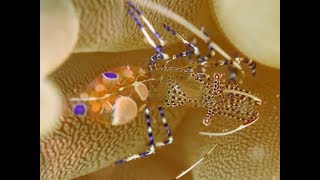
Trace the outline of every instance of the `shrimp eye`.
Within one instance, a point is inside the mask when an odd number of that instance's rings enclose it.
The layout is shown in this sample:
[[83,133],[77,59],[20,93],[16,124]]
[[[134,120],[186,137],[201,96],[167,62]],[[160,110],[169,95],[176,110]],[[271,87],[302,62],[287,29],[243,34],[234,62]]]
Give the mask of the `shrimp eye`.
[[220,78],[220,74],[218,73],[214,73],[214,79],[219,80]]

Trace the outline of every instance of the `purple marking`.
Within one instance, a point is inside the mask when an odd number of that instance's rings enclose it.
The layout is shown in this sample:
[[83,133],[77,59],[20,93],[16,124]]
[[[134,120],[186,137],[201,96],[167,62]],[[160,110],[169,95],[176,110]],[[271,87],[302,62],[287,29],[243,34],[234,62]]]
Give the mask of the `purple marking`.
[[159,52],[163,52],[162,47],[163,46],[156,46],[156,52],[161,53]]
[[149,137],[149,142],[153,141],[153,137],[151,137],[153,136]]
[[155,60],[158,54],[153,54],[155,55],[151,56],[150,61],[155,62]]
[[188,52],[187,50],[186,55],[188,55],[188,56],[193,54],[195,52],[191,50],[189,51]]
[[191,48],[194,49],[194,47],[194,46],[196,46],[191,43],[186,44]]
[[158,53],[158,56],[157,54],[156,59],[163,59],[164,57],[163,58],[163,53]]
[[171,136],[171,132],[168,128],[167,131],[168,136]]
[[171,28],[167,25],[165,24],[163,24],[163,26],[166,30],[170,32],[174,35],[176,35],[176,32]]
[[155,36],[159,39],[161,39],[160,35],[156,32],[155,31]]
[[147,155],[148,155],[149,152],[145,152],[143,153],[138,154],[140,155],[138,156],[143,157]]
[[150,123],[150,118],[147,117],[146,120],[147,118],[147,123]]
[[142,24],[140,22],[133,13],[130,9],[128,11],[129,13],[135,21],[136,23],[139,27],[141,30],[143,28]]
[[86,108],[84,104],[78,104],[74,106],[73,111],[74,114],[80,116],[84,115],[86,111]]
[[150,142],[150,145],[154,145],[154,141],[152,139]]
[[137,12],[140,17],[142,13],[130,2],[132,1],[128,1],[129,6],[130,6]]
[[[141,29],[143,28],[142,24],[140,22],[130,9],[128,10],[130,14],[133,18],[140,28]],[[142,13],[129,1],[128,3],[130,7],[131,7],[136,11],[139,16],[142,16]],[[156,32],[152,33],[155,35],[157,39],[161,39],[160,35]]]
[[199,58],[198,62],[202,63],[206,61],[202,58]]
[[118,160],[120,161],[116,161],[115,164],[117,165],[122,164],[126,162],[126,160]]
[[114,79],[118,78],[118,75],[116,73],[110,72],[106,72],[102,74],[105,78],[110,79]]

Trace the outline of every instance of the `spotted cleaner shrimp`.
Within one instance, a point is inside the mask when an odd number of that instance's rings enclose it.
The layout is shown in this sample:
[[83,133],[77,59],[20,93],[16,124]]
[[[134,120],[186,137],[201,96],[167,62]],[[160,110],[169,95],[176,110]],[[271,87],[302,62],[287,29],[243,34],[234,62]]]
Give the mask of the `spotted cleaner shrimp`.
[[[240,89],[237,83],[226,84],[222,82],[223,74],[210,71],[203,71],[203,68],[209,69],[215,66],[229,65],[239,70],[242,70],[240,63],[248,65],[253,76],[256,74],[256,64],[251,58],[230,58],[228,55],[225,60],[210,60],[218,52],[226,57],[226,53],[215,44],[204,31],[204,29],[200,30],[210,52],[208,55],[201,56],[200,51],[195,43],[191,43],[166,24],[163,24],[163,28],[180,40],[187,46],[188,50],[176,54],[171,57],[164,51],[165,42],[145,16],[128,0],[128,12],[134,20],[150,45],[155,49],[155,53],[149,60],[147,69],[130,65],[114,68],[109,70],[96,77],[78,97],[69,98],[67,112],[79,116],[88,116],[92,121],[103,124],[110,124],[116,126],[129,123],[135,119],[138,113],[144,110],[145,114],[149,139],[149,148],[144,152],[130,156],[115,162],[115,164],[121,164],[132,160],[150,155],[155,153],[155,147],[167,146],[173,142],[173,138],[164,113],[165,109],[174,107],[183,106],[197,108],[206,108],[207,112],[202,122],[205,126],[209,126],[215,114],[219,114],[233,118],[243,122],[238,128],[230,131],[221,133],[203,132],[199,132],[200,135],[213,136],[222,136],[234,133],[251,125],[257,121],[260,114],[249,106],[261,105],[261,100],[248,91]],[[166,131],[168,139],[162,142],[154,142],[152,131],[150,113],[150,108],[157,108]],[[183,66],[176,67],[169,64],[179,61],[184,57],[193,58],[192,62]],[[207,154],[189,168],[175,178],[180,178],[204,159],[213,149],[213,147]],[[145,27],[145,25],[159,42],[157,45],[150,36]],[[230,79],[234,78],[234,71],[231,71]],[[201,69],[201,72],[197,72],[196,69]]]

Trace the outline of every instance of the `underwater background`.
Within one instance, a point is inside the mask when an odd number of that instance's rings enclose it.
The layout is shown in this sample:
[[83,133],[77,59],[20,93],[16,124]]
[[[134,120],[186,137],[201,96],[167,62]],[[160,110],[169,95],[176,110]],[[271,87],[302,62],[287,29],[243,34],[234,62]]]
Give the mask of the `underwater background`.
[[[165,108],[166,119],[171,129],[174,140],[173,144],[160,148],[156,148],[156,154],[117,166],[111,166],[115,161],[132,154],[143,152],[147,147],[147,133],[144,113],[139,113],[137,118],[131,123],[121,126],[100,125],[85,118],[81,119],[71,115],[65,115],[59,119],[59,124],[52,133],[40,139],[40,157],[41,179],[76,179],[81,180],[108,179],[172,179],[199,159],[210,149],[216,145],[211,154],[189,173],[185,175],[182,179],[280,179],[280,69],[264,65],[257,60],[257,70],[256,77],[251,77],[247,68],[243,67],[246,72],[246,76],[239,75],[240,87],[250,91],[262,100],[262,104],[255,109],[259,112],[259,120],[252,125],[234,134],[221,137],[209,137],[199,135],[198,131],[219,132],[239,126],[240,122],[218,115],[214,116],[212,123],[207,127],[203,126],[202,121],[207,109],[196,109],[188,107]],[[93,4],[74,0],[73,4],[80,23],[78,37],[71,54],[57,69],[50,73],[49,78],[64,97],[71,97],[75,90],[83,89],[96,77],[107,70],[124,65],[146,67],[150,57],[154,52],[145,41],[142,34],[127,12],[125,1],[97,1]],[[230,41],[223,32],[213,10],[211,1],[190,1],[155,1],[173,10],[198,27],[203,26],[211,38],[222,48],[231,55],[239,53],[243,55]],[[162,16],[156,12],[140,7],[145,15],[164,39],[168,41],[165,47],[171,54],[185,48],[183,44],[161,27],[165,22],[185,37],[191,40],[195,35],[175,22]],[[151,111],[152,125],[155,140],[164,140],[165,132],[158,113]],[[206,48],[205,44],[198,39],[200,50]],[[224,71],[228,68],[218,67],[218,71]],[[217,54],[214,59],[222,58]]]

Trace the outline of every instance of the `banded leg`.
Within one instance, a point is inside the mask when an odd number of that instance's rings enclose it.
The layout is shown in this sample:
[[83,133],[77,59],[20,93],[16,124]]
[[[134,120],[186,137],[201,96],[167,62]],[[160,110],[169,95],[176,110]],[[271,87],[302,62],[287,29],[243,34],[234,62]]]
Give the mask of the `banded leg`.
[[[196,38],[193,38],[191,42],[194,46],[197,46],[197,42]],[[192,54],[190,54],[189,56],[188,54],[188,59],[189,63],[192,63]],[[191,50],[190,46],[187,46],[187,51],[190,51]]]
[[[152,25],[136,7],[129,1],[128,4],[130,7],[134,9],[144,22],[148,27],[150,30],[159,41],[161,46],[164,46],[165,44],[165,42],[154,28]],[[156,48],[155,46],[154,48]]]
[[164,54],[166,53],[162,53],[160,52],[159,54],[158,50],[154,55],[152,55],[149,61],[149,68],[151,71],[153,66],[156,70],[157,68],[156,64],[157,60],[162,59],[168,59],[168,55]]
[[[250,58],[238,58],[240,62],[242,62],[246,64],[251,70],[252,76],[255,77],[256,71],[256,65],[255,61],[254,61]],[[236,59],[237,61],[237,58]]]
[[147,156],[155,153],[155,146],[153,138],[151,125],[150,118],[150,114],[149,109],[147,106],[145,111],[146,115],[146,119],[148,131],[149,137],[149,149],[145,152],[138,154],[133,155],[121,160],[116,161],[115,163],[116,165],[126,163],[124,162],[128,162],[132,160]]
[[198,48],[194,45],[186,40],[180,35],[170,27],[168,25],[164,24],[163,23],[163,27],[169,32],[175,36],[179,39],[185,44],[194,50],[190,50],[183,52],[179,53],[175,55],[174,55],[172,59],[175,60],[173,59],[180,58],[186,56],[190,56],[192,54],[196,54],[194,55],[199,56],[200,53]]
[[206,32],[204,32],[204,28],[202,26],[201,30],[204,35],[210,40],[206,42],[206,43],[210,52],[209,54],[201,58],[200,55],[200,53],[198,49],[195,49],[196,48],[195,43],[190,43],[183,38],[171,28],[168,26],[164,24],[164,28],[172,34],[176,36],[182,41],[190,47],[194,49],[193,52],[192,50],[191,50],[179,53],[173,56],[173,59],[182,57],[187,56],[191,57],[190,56],[190,55],[195,54],[198,59],[199,64],[200,63],[203,63],[213,56],[215,55],[215,51],[211,44],[212,41],[211,40],[208,36]]
[[172,59],[180,58],[185,56],[189,56],[193,54],[198,58],[198,62],[201,63],[203,63],[213,56],[215,55],[215,51],[213,47],[211,42],[212,42],[210,38],[208,36],[206,32],[205,34],[203,27],[201,30],[206,37],[208,37],[209,41],[206,42],[207,45],[209,49],[210,53],[207,55],[201,58],[200,55],[200,53],[197,47],[193,44],[184,39],[182,36],[175,32],[172,28],[165,24],[164,23],[163,27],[172,34],[179,38],[181,41],[193,49],[194,50],[190,50],[179,53],[175,55],[174,55]]
[[165,44],[164,40],[160,37],[160,35],[156,32],[154,28],[151,24],[136,7],[129,1],[128,4],[141,18],[146,25],[147,25],[150,30],[158,40],[160,43],[160,45],[156,45],[156,44],[151,38],[147,32],[144,27],[132,11],[129,8],[128,11],[129,13],[139,27],[141,31],[142,31],[148,42],[151,46],[155,48],[156,52],[150,59],[149,62],[149,67],[150,69],[153,64],[156,64],[156,60],[161,59],[169,59],[169,58],[168,54],[165,53],[162,48]]
[[194,55],[194,50],[189,50],[173,55],[172,59],[174,60],[175,59],[183,57],[188,56],[188,59],[193,53]]
[[237,69],[235,67],[231,66],[229,66],[229,83],[232,84],[236,84],[238,82],[238,78]]
[[207,42],[204,43],[206,43],[208,48],[210,52],[210,53],[202,58],[200,58],[197,60],[201,63],[203,63],[207,61],[207,60],[215,55],[215,50],[213,46],[212,45],[212,41],[208,35],[204,30],[204,27],[201,27],[200,29],[203,34],[209,39]]
[[[188,60],[190,64],[193,63],[192,56],[194,53],[194,52],[190,46],[188,45],[186,45],[186,51],[179,53],[173,56],[174,59],[179,58],[186,56],[188,57]],[[189,44],[194,44],[192,45],[196,46],[196,42],[197,43],[195,38],[193,38],[192,42]]]
[[152,70],[152,67],[157,68],[155,67],[156,65],[156,61],[159,59],[161,59],[160,55],[161,56],[159,53],[157,53],[155,54],[150,57],[149,64],[149,69]]
[[168,145],[172,143],[173,141],[173,137],[171,136],[171,132],[167,123],[166,120],[162,107],[159,106],[158,108],[159,112],[160,115],[164,126],[165,127],[168,138],[168,140],[163,142],[156,142],[156,146],[159,147]]
[[[235,60],[234,61],[238,64],[243,63],[247,65],[251,70],[251,73],[253,77],[255,77],[256,71],[256,65],[255,61],[250,58],[243,58],[237,57],[233,59]],[[233,64],[233,61],[231,60],[220,60],[214,65],[228,65]]]

